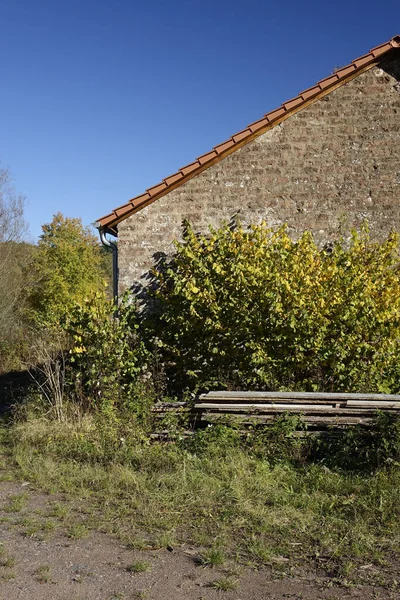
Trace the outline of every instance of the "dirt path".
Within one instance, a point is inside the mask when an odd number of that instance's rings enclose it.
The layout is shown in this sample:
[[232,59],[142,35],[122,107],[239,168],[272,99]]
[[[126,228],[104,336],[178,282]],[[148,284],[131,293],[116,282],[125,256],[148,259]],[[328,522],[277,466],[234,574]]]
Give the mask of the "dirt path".
[[[282,564],[279,571],[270,569],[257,570],[229,565],[217,568],[199,566],[199,555],[196,549],[189,547],[143,551],[130,549],[111,536],[94,530],[87,530],[76,512],[62,498],[49,496],[33,491],[27,483],[0,482],[0,600],[128,600],[138,598],[150,600],[281,600],[286,599],[297,600],[338,600],[346,598],[375,599],[400,599],[400,593],[393,585],[385,586],[379,583],[382,574],[377,574],[377,585],[342,586],[332,579],[313,573],[292,577],[288,565]],[[364,565],[365,573],[372,571],[372,565]]]

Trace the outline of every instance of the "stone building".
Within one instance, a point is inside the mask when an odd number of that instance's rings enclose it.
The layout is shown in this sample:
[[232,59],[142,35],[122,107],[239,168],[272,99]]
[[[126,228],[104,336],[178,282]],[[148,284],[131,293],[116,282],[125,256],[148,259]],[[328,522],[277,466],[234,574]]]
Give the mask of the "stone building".
[[189,220],[198,231],[206,231],[209,225],[217,226],[238,214],[243,223],[256,223],[264,219],[273,227],[286,222],[294,236],[306,229],[312,230],[317,241],[325,243],[334,240],[344,219],[349,227],[359,227],[365,219],[369,220],[372,235],[378,239],[393,229],[400,231],[400,35],[345,66],[273,111],[137,197],[98,220],[100,232],[118,236],[120,291],[146,281],[146,274],[153,264],[155,254],[172,252],[172,240],[181,236],[183,220]]

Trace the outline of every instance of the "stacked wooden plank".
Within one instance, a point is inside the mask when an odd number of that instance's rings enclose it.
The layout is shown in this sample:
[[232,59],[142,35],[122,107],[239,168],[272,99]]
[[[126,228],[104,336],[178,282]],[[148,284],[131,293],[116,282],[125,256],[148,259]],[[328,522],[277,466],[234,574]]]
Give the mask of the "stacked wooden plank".
[[213,423],[222,419],[237,421],[244,424],[259,423],[266,423],[275,419],[277,415],[286,413],[302,415],[302,419],[310,427],[316,429],[331,427],[341,427],[358,424],[363,425],[370,425],[378,410],[400,414],[400,395],[345,393],[293,392],[241,392],[213,391],[199,396],[194,406],[195,420],[197,424]]

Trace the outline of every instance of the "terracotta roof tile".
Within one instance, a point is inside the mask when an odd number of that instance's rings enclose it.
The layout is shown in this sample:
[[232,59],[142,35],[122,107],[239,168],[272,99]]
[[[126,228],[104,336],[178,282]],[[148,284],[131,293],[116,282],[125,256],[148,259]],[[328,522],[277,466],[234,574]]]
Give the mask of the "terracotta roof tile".
[[360,68],[370,63],[371,61],[374,57],[371,52],[367,54],[362,56],[352,61],[354,65],[356,65],[357,68]]
[[98,227],[106,228],[111,229],[113,222],[116,221],[116,215],[114,210],[113,212],[108,214],[108,215],[103,216],[95,225]]
[[235,145],[235,143],[232,138],[214,147],[214,150],[219,154],[223,153],[224,152],[230,148]]
[[321,90],[320,86],[316,85],[303,91],[300,95],[303,100],[305,101],[319,94]]
[[251,133],[250,129],[247,128],[240,132],[239,132],[232,137],[232,138],[236,144],[237,143],[248,137]]
[[136,207],[142,203],[148,201],[151,197],[151,195],[147,192],[131,200],[130,203],[133,207]]
[[295,98],[290,100],[286,102],[285,102],[283,106],[285,107],[286,111],[292,110],[294,108],[302,104],[303,102],[302,98],[298,97]]
[[319,87],[321,90],[325,89],[338,82],[340,78],[338,74],[336,73],[324,79],[319,82]]
[[195,170],[199,168],[199,166],[200,166],[198,161],[196,161],[180,169],[180,172],[185,176],[189,174]]
[[212,165],[216,159],[220,160],[270,128],[274,127],[276,121],[282,117],[287,118],[299,109],[329,92],[330,87],[345,83],[362,70],[377,63],[381,57],[394,48],[400,48],[400,36],[394,36],[391,40],[374,48],[368,53],[356,59],[351,64],[337,70],[331,75],[304,91],[297,97],[287,101],[280,107],[268,113],[262,118],[251,124],[245,129],[235,134],[228,140],[216,146],[209,152],[202,155],[194,162],[184,167],[174,174],[166,178],[159,184],[148,189],[146,193],[134,198],[127,203],[117,208],[107,215],[98,220],[98,226],[106,229],[115,235],[118,223],[134,211],[139,210],[151,202],[166,194],[170,190],[184,183],[196,171],[200,172]]
[[177,173],[172,175],[164,179],[164,181],[167,186],[171,186],[172,185],[184,177],[184,175],[180,172]]
[[386,43],[371,50],[371,53],[375,58],[388,51],[390,44]]
[[356,66],[353,64],[337,69],[335,73],[339,76],[340,80],[341,79],[349,75],[355,71],[356,70]]
[[159,184],[147,189],[148,194],[150,194],[150,196],[154,196],[168,188],[168,185],[164,182],[163,182]]
[[212,151],[202,155],[199,158],[198,156],[197,160],[201,166],[211,160],[217,156],[217,152],[214,150],[212,150]]
[[270,122],[281,117],[282,116],[287,113],[287,112],[284,107],[281,107],[277,109],[266,114],[265,116]]
[[132,210],[132,204],[130,203],[128,203],[114,210],[115,215],[119,218],[122,216],[123,216]]
[[270,120],[266,115],[265,117],[255,122],[251,123],[248,127],[249,130],[253,133],[259,130],[264,128],[265,126],[269,124]]

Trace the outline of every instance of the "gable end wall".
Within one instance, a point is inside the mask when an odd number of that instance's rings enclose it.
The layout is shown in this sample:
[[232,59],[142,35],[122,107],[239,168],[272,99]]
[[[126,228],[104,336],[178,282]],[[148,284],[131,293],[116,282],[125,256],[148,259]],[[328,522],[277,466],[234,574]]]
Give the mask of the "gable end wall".
[[216,227],[238,214],[243,223],[258,223],[264,218],[271,227],[287,223],[294,238],[308,228],[320,244],[332,241],[338,236],[340,226],[359,228],[365,218],[369,221],[373,238],[380,239],[392,229],[400,230],[400,51],[396,51],[395,57],[368,71],[306,108],[157,201],[119,224],[120,292],[138,283],[146,285],[146,275],[159,252],[169,254],[173,251],[172,241],[181,235],[183,219],[189,220],[197,231],[205,232],[210,224]]

